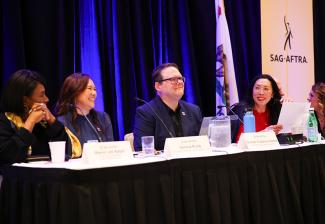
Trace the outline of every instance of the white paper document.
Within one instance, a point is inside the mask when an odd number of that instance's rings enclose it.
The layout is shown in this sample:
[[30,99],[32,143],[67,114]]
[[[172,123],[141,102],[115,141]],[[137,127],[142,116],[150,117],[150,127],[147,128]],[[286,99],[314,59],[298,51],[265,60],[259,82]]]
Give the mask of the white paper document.
[[303,127],[306,123],[305,119],[307,119],[305,114],[308,114],[310,103],[306,102],[283,102],[280,114],[278,121],[278,124],[283,124],[283,129],[279,132],[282,133],[292,133],[292,130],[297,127],[302,129],[305,127]]

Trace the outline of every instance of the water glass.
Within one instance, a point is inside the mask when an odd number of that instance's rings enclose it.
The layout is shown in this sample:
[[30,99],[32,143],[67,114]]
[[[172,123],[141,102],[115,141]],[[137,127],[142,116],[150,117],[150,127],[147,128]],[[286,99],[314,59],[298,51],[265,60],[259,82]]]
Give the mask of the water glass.
[[154,150],[155,152],[154,145],[154,136],[145,136],[141,137],[142,146],[142,149],[144,153],[144,154],[149,155],[154,155]]
[[208,135],[211,147],[228,147],[231,143],[231,132],[230,121],[229,116],[220,116],[222,117],[217,117],[211,120],[210,119],[209,126]]

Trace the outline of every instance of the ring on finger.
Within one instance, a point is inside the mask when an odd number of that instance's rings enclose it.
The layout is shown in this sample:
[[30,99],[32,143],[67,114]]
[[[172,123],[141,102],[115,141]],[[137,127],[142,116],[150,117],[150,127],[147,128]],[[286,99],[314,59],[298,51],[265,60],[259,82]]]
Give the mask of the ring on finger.
[[35,108],[31,108],[33,109],[30,109],[28,113],[30,114],[31,113],[37,110]]

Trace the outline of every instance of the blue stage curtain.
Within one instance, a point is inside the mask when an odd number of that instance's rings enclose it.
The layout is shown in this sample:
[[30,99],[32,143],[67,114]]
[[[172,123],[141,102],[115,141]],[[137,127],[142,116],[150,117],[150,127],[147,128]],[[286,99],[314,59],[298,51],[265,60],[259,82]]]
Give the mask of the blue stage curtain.
[[251,0],[247,1],[235,0],[224,0],[227,20],[231,39],[234,63],[235,68],[238,92],[240,100],[245,99],[249,93],[248,92],[250,80],[251,80],[262,71],[261,60],[261,29],[260,6],[260,0]]
[[12,73],[19,69],[26,68],[38,71],[46,78],[48,84],[46,89],[48,95],[51,100],[50,105],[53,105],[65,75],[73,70],[74,63],[73,50],[73,45],[74,23],[73,19],[74,11],[74,1],[52,0],[47,1],[39,0],[26,1],[16,0],[2,0],[0,4],[0,72],[1,92],[9,77]]
[[[100,74],[91,71],[92,75],[98,75],[102,81],[102,90],[105,111],[109,113],[113,121],[114,130],[116,139],[122,139],[125,133],[131,132],[133,127],[133,118],[137,104],[134,100],[136,96],[149,101],[155,94],[151,78],[151,72],[158,64],[166,62],[174,62],[178,64],[182,73],[186,78],[184,99],[201,106],[203,113],[213,115],[215,108],[215,89],[214,85],[215,63],[215,25],[214,2],[210,1],[202,2],[180,0],[176,1],[170,0],[148,0],[138,1],[128,0],[122,1],[114,0],[110,1],[94,0],[80,0],[78,4],[83,9],[76,13],[78,18],[78,26],[82,27],[76,41],[80,43],[85,40],[82,36],[90,35],[97,36],[97,40],[93,38],[87,38],[89,46],[95,40],[98,46],[100,70],[97,67],[97,63],[88,63],[89,69],[96,71],[101,70]],[[79,68],[82,68],[83,60],[80,55],[94,53],[81,47],[75,56],[80,59]],[[89,26],[83,22],[84,17],[93,17],[96,26]],[[94,56],[87,57],[91,59],[98,56],[96,52]],[[82,29],[89,34],[82,34]],[[86,14],[87,9],[89,14]]]
[[[54,105],[61,85],[66,76],[77,71],[90,73],[96,83],[99,97],[96,108],[108,112],[112,118],[115,140],[122,139],[125,133],[132,131],[134,113],[137,105],[134,96],[149,100],[156,95],[151,80],[151,72],[159,63],[176,62],[187,80],[184,99],[200,106],[204,116],[212,116],[215,112],[215,58],[216,30],[214,1],[158,0],[70,0],[32,0],[28,1],[18,0],[1,0],[0,5],[0,73],[1,91],[9,77],[16,69],[27,68],[38,71],[46,77],[48,83],[47,92],[50,99],[50,106]],[[230,31],[239,96],[241,100],[246,96],[249,82],[254,76],[261,72],[260,1],[225,0],[226,14]],[[319,0],[314,0],[315,60],[316,81],[324,81],[325,64],[321,62],[324,46],[323,42],[324,2]]]
[[321,0],[313,0],[313,6],[314,34],[313,32],[314,38],[314,49],[315,71],[315,82],[324,82],[325,84],[325,64],[323,60],[325,57],[325,41],[324,43],[325,35],[325,16],[324,12],[325,8],[325,1]]

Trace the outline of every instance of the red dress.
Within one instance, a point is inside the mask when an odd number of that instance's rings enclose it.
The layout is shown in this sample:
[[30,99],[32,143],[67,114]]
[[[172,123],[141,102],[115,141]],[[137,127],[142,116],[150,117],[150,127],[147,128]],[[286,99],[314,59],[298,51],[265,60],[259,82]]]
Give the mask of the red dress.
[[[256,131],[257,132],[261,131],[270,126],[269,121],[269,111],[267,110],[264,112],[260,113],[255,110],[253,110],[253,113],[255,117]],[[237,142],[238,142],[241,134],[242,132],[243,134],[244,130],[243,124],[240,124],[240,126],[237,134],[236,141]]]

